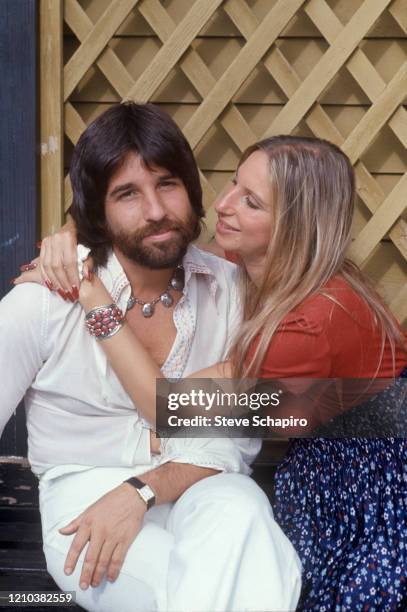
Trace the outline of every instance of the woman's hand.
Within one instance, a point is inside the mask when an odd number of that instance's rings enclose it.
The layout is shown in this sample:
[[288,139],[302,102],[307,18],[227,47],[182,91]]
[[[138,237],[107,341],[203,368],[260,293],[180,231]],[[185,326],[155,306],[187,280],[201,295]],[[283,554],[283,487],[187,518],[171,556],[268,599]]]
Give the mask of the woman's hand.
[[110,304],[114,301],[111,296],[100,279],[95,275],[91,273],[91,280],[84,279],[80,286],[79,297],[79,301],[86,313],[88,313],[92,308]]
[[31,282],[44,285],[46,284],[42,276],[41,271],[39,267],[39,258],[35,258],[30,264],[25,264],[20,267],[21,272],[20,276],[12,281],[14,285],[21,284],[27,282]]
[[[42,239],[40,256],[29,264],[21,266],[22,275],[15,280],[14,285],[26,282],[37,282],[45,285],[51,290],[57,291],[63,299],[74,301],[78,300],[80,281],[78,270],[76,228],[72,222],[68,222],[56,234]],[[84,274],[86,277],[92,267],[92,262],[84,264]]]
[[77,259],[77,246],[76,233],[72,228],[72,224],[67,224],[59,231],[53,235],[43,239],[41,244],[40,259],[39,265],[44,281],[48,281],[54,289],[65,294],[68,299],[78,300],[78,293],[80,282]]
[[161,453],[161,449],[160,438],[158,438],[156,433],[154,431],[150,430],[150,452],[153,454],[159,454]]

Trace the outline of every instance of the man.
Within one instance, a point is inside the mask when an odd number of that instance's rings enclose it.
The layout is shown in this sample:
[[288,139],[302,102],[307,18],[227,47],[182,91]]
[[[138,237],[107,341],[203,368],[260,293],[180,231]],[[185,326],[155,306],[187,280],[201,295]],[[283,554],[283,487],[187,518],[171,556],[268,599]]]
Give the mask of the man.
[[[3,427],[25,393],[30,459],[33,470],[40,478],[40,504],[45,555],[49,572],[63,590],[77,590],[77,602],[87,610],[206,610],[292,609],[299,596],[299,566],[294,550],[273,520],[267,498],[247,476],[249,463],[258,451],[257,442],[241,441],[240,447],[229,439],[167,439],[158,443],[145,420],[140,417],[106,360],[99,344],[85,332],[83,310],[75,301],[78,287],[73,287],[67,302],[38,285],[26,284],[15,288],[0,305],[1,352],[0,360],[4,381],[1,417]],[[168,378],[178,378],[222,359],[238,315],[234,266],[189,245],[199,234],[203,212],[198,174],[193,155],[181,132],[167,115],[150,105],[125,104],[110,108],[87,128],[75,148],[70,172],[74,197],[71,212],[76,224],[80,242],[92,250],[98,273],[117,304],[126,312],[127,324],[134,329]],[[182,261],[184,278],[177,266]]]

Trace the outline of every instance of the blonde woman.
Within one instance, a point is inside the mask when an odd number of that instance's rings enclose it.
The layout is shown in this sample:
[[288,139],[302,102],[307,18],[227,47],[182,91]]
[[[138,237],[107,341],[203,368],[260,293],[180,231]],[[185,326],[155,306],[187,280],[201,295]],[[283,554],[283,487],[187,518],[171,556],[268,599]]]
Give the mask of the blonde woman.
[[[348,158],[335,146],[323,140],[282,136],[260,141],[244,153],[232,183],[215,204],[219,216],[215,234],[218,248],[241,265],[242,324],[232,346],[229,360],[197,374],[213,378],[255,376],[269,378],[388,378],[407,375],[406,337],[379,297],[357,269],[345,256],[349,244],[355,194],[353,170]],[[295,439],[276,477],[276,517],[296,548],[303,565],[303,588],[300,610],[405,610],[407,602],[407,440],[391,438],[363,438],[329,439]],[[154,421],[155,379],[162,374],[128,326],[124,326],[119,332],[101,343],[124,387],[148,420]],[[83,281],[79,299],[87,312],[97,306],[111,303],[111,297],[95,275],[92,281]],[[48,265],[45,274],[56,276]],[[383,404],[389,399],[383,391]]]

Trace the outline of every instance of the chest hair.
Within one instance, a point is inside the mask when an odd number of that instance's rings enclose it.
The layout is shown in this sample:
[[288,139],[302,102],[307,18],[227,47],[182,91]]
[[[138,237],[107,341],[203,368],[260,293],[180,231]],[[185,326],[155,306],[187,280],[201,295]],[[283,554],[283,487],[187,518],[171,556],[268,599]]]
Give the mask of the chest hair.
[[150,318],[145,318],[142,314],[141,307],[136,304],[126,315],[126,319],[128,324],[150,354],[159,367],[163,365],[169,354],[175,340],[177,331],[174,323],[173,316],[175,304],[170,308],[166,308],[161,304],[156,305],[154,315]]

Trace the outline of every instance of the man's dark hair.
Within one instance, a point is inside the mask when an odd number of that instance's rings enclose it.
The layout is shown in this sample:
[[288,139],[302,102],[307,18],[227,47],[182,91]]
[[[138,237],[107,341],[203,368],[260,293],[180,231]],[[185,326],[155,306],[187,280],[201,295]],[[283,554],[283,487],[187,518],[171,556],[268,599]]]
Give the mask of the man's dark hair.
[[105,210],[105,200],[109,180],[130,152],[138,154],[148,168],[155,166],[164,168],[183,182],[197,220],[195,232],[192,239],[199,237],[204,212],[202,201],[202,193],[197,166],[190,146],[180,130],[170,116],[152,104],[139,104],[128,102],[111,107],[90,124],[80,137],[73,153],[70,170],[70,176],[73,192],[73,202],[69,210],[76,224],[79,242],[91,248],[96,265],[105,265],[111,244],[111,239],[106,225]]

